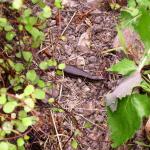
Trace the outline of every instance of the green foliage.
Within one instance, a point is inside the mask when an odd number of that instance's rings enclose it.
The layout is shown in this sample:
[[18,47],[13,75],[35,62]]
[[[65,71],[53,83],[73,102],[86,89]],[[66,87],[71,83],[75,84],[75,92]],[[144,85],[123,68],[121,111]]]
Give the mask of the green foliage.
[[[51,88],[53,86],[49,83],[47,83],[39,77],[38,73],[42,70],[48,69],[49,66],[53,66],[57,67],[57,63],[55,59],[50,59],[42,62],[38,64],[39,68],[34,69],[35,67],[35,63],[33,63],[33,56],[35,56],[31,53],[36,51],[45,39],[44,31],[47,22],[46,19],[50,18],[52,14],[50,6],[46,5],[43,0],[31,0],[32,4],[30,5],[26,5],[26,1],[20,0],[13,0],[11,1],[1,2],[3,7],[2,8],[2,13],[0,17],[0,27],[1,45],[0,47],[3,51],[3,55],[0,59],[0,73],[1,78],[0,87],[0,97],[1,119],[0,138],[1,140],[0,145],[0,149],[9,150],[23,150],[26,148],[24,146],[26,141],[30,139],[28,135],[24,136],[25,135],[21,134],[30,128],[37,123],[39,118],[32,112],[36,111],[37,100],[44,100],[46,96],[46,90]],[[7,137],[9,138],[10,135],[16,137],[14,136],[18,135],[23,137],[17,138],[15,144],[15,137],[13,141],[15,145],[3,140]],[[33,12],[32,5],[38,8],[37,13]],[[49,101],[53,102],[52,97]],[[7,11],[3,11],[4,8]],[[12,14],[11,18],[9,14]]]
[[134,62],[135,61],[132,61],[128,59],[124,58],[124,59],[120,61],[116,64],[111,66],[112,67],[107,70],[110,71],[124,75],[129,75],[127,74],[131,73],[136,70],[137,67],[136,66]]
[[148,96],[146,95],[134,94],[130,96],[124,98],[119,102],[117,110],[114,112],[112,112],[108,107],[108,121],[111,132],[111,137],[113,141],[113,142],[112,146],[115,147],[120,146],[118,145],[122,144],[132,137],[135,132],[139,129],[142,122],[142,118],[146,116],[148,117],[150,114],[150,100]]
[[[107,108],[108,118],[108,122],[111,134],[111,138],[113,143],[111,146],[115,148],[122,144],[123,144],[129,139],[133,137],[133,136],[140,127],[141,126],[143,117],[148,117],[150,114],[150,97],[148,93],[150,92],[150,85],[149,78],[144,77],[144,79],[141,84],[142,85],[138,85],[144,90],[145,95],[139,94],[138,90],[133,92],[136,94],[131,93],[133,94],[130,95],[122,98],[118,100],[118,103],[117,110],[113,112],[111,111],[110,107]],[[114,65],[110,68],[107,70],[110,71],[115,72],[124,75],[129,75],[130,78],[130,73],[136,70],[140,72],[144,65],[149,65],[150,43],[150,35],[149,37],[150,28],[148,28],[150,25],[150,1],[148,0],[136,0],[136,2],[132,0],[128,0],[128,7],[122,9],[121,14],[121,20],[120,27],[123,28],[129,27],[133,29],[138,33],[145,47],[145,55],[143,55],[143,59],[140,62],[139,66],[136,66],[131,60],[125,59],[121,60],[119,63]],[[138,5],[135,5],[137,1]],[[149,72],[148,75],[149,77]]]
[[62,0],[55,0],[55,1],[54,5],[59,9],[63,8],[62,4]]
[[77,141],[74,139],[71,141],[71,146],[73,149],[77,149],[78,145]]

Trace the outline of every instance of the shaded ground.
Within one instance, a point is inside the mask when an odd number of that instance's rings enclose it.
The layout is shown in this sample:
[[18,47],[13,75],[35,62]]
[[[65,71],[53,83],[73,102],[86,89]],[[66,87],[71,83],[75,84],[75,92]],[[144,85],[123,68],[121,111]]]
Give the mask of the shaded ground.
[[[64,149],[71,150],[70,142],[74,137],[79,143],[78,149],[91,150],[93,149],[98,150],[102,149],[103,150],[110,149],[110,142],[108,136],[106,118],[106,111],[103,99],[104,94],[105,94],[115,86],[116,80],[114,76],[109,74],[105,71],[118,57],[115,55],[107,56],[103,56],[102,53],[105,50],[112,48],[112,43],[114,38],[116,34],[115,27],[117,20],[118,13],[114,11],[107,11],[104,9],[94,9],[85,2],[76,1],[76,7],[70,7],[62,11],[58,14],[57,10],[53,9],[54,14],[52,19],[49,24],[49,27],[46,32],[47,34],[47,38],[45,44],[41,48],[39,55],[40,58],[41,54],[45,57],[53,57],[61,62],[68,64],[74,65],[82,69],[95,75],[103,76],[105,79],[99,82],[90,82],[84,79],[67,77],[62,78],[56,81],[56,86],[53,90],[53,96],[57,97],[59,105],[66,109],[70,113],[61,113],[55,114],[55,119],[59,121],[56,123],[59,135],[61,133],[60,139]],[[90,39],[91,43],[91,48],[82,48],[78,46],[79,39],[84,32],[89,28],[87,21],[92,25],[91,30],[92,30]],[[47,137],[48,142],[43,142],[45,149],[59,149],[59,146],[54,143],[50,145],[51,137]],[[58,39],[58,34],[60,35],[64,30],[67,25],[64,35],[66,40],[65,41]],[[75,137],[73,133],[77,130],[80,130],[81,134],[80,136]],[[84,125],[90,122],[90,128],[85,128]],[[44,112],[50,110],[45,108]],[[62,18],[59,23],[58,18]],[[57,137],[53,140],[57,142]],[[69,24],[70,18],[72,23]],[[45,126],[43,129],[45,130]],[[55,148],[53,147],[55,144]],[[71,114],[73,117],[72,119]]]
[[[48,23],[48,27],[45,32],[46,36],[45,42],[35,56],[35,61],[41,61],[48,58],[54,58],[60,62],[63,62],[67,64],[74,65],[94,75],[101,76],[105,79],[97,82],[81,78],[76,78],[68,76],[58,77],[55,76],[54,72],[49,71],[44,74],[43,78],[49,82],[55,83],[53,89],[48,92],[49,96],[54,97],[56,101],[55,104],[39,103],[39,114],[40,120],[37,126],[34,127],[30,133],[31,138],[29,143],[25,146],[28,150],[56,150],[61,148],[64,150],[72,150],[70,144],[73,138],[78,142],[78,150],[111,150],[111,142],[110,142],[107,124],[106,110],[103,96],[115,87],[116,84],[119,77],[109,73],[105,70],[118,60],[119,56],[114,53],[106,56],[102,55],[104,51],[112,48],[112,44],[116,33],[115,28],[119,12],[110,10],[103,7],[98,8],[94,8],[85,1],[83,0],[76,0],[74,5],[67,8],[61,11],[53,8],[53,17]],[[80,38],[88,29],[91,34],[89,39],[90,43],[90,47],[85,48],[78,46]],[[130,141],[130,145],[126,145],[121,149],[136,149],[134,150],[140,149],[134,142]],[[64,112],[55,113],[51,111],[54,107],[63,110]],[[139,139],[143,133],[139,132],[135,139]],[[63,37],[59,36],[63,33]]]

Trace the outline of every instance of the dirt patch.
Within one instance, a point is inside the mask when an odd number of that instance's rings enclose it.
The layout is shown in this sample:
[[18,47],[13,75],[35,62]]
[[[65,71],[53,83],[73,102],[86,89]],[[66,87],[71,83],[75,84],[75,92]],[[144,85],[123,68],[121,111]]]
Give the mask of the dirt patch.
[[[106,69],[120,58],[115,53],[107,56],[103,56],[102,52],[112,48],[113,41],[116,34],[115,27],[119,13],[115,11],[111,11],[104,8],[98,8],[96,9],[91,5],[84,1],[75,1],[75,4],[71,7],[65,8],[64,10],[60,11],[54,8],[53,10],[53,17],[48,24],[49,26],[45,32],[46,34],[46,38],[45,42],[38,53],[38,56],[41,60],[53,57],[60,62],[63,62],[67,64],[74,65],[94,75],[101,76],[105,79],[98,82],[92,82],[86,79],[77,78],[66,76],[55,80],[55,86],[50,93],[57,100],[55,107],[61,108],[66,111],[62,113],[55,113],[51,114],[50,108],[54,106],[45,104],[39,108],[43,112],[44,124],[33,131],[33,137],[37,137],[39,138],[32,140],[40,146],[35,145],[29,149],[42,149],[46,150],[51,149],[59,149],[59,146],[66,150],[71,150],[70,142],[74,138],[79,142],[78,150],[107,150],[111,149],[111,142],[110,142],[107,124],[106,110],[103,96],[108,92],[114,88],[120,76],[115,76],[107,72]],[[89,42],[90,40],[90,47],[83,48],[78,45],[80,38],[90,27],[91,32]],[[50,76],[54,74],[50,72],[48,74],[50,82],[52,79]],[[128,149],[126,145],[121,149]],[[141,137],[142,132],[137,137]],[[78,132],[78,136],[74,135]],[[57,127],[57,132],[55,127],[55,126]]]

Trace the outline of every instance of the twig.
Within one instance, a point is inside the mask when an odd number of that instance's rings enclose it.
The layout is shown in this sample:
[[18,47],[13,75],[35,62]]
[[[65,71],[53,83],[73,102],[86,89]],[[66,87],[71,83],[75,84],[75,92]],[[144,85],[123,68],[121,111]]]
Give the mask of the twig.
[[82,115],[83,114],[79,114],[75,113],[77,115],[81,117],[92,124],[98,127],[99,129],[103,130],[105,129],[101,126],[97,124],[96,124]]
[[51,113],[51,115],[53,123],[55,130],[58,141],[60,150],[64,150],[62,148],[62,146],[59,136],[55,122],[54,116],[52,111],[50,111]]
[[78,11],[74,12],[74,13],[67,25],[64,29],[61,34],[61,37],[63,35],[70,24],[75,16],[77,12]]

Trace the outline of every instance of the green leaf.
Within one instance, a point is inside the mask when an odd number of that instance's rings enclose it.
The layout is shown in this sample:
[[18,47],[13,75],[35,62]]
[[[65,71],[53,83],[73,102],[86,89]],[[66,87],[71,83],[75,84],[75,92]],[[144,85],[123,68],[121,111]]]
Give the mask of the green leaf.
[[65,69],[66,65],[63,63],[62,63],[58,65],[58,69],[62,70]]
[[22,138],[18,138],[17,140],[17,144],[19,147],[24,145],[25,143],[24,139]]
[[24,109],[26,112],[30,112],[32,109],[33,111],[33,109],[35,105],[34,100],[30,98],[28,98],[24,100],[25,106],[24,105]]
[[55,102],[55,99],[53,98],[49,98],[48,100],[48,104],[49,102],[50,104]]
[[48,67],[49,66],[57,66],[57,61],[54,59],[51,59],[47,60]]
[[24,59],[28,62],[30,61],[31,62],[33,58],[32,55],[32,53],[28,51],[23,51],[22,54]]
[[4,105],[6,103],[7,99],[6,98],[6,94],[2,94],[0,97],[0,105]]
[[48,65],[47,61],[42,61],[39,65],[40,69],[44,70],[48,69]]
[[40,15],[40,17],[45,18],[50,18],[52,14],[51,9],[50,7],[46,5],[43,9],[43,10]]
[[36,28],[31,26],[32,25],[26,25],[25,28],[32,36],[33,40],[32,46],[35,48],[36,48],[41,44],[44,39],[44,33],[40,31]]
[[137,67],[136,66],[134,62],[135,61],[132,61],[128,59],[124,58],[126,59],[124,59],[120,61],[116,64],[112,66],[110,66],[112,67],[107,70],[110,71],[118,73],[124,75],[128,75],[134,71],[135,71]]
[[7,24],[4,28],[5,31],[9,31],[13,30],[13,27],[11,25]]
[[22,133],[23,132],[25,132],[27,130],[28,126],[24,126],[22,122],[23,121],[17,120],[13,120],[13,121],[15,125],[17,130]]
[[11,122],[7,121],[2,124],[2,129],[8,134],[10,134],[12,132],[13,128],[13,126]]
[[24,90],[24,95],[27,96],[31,95],[34,91],[35,90],[33,85],[28,85]]
[[2,142],[4,141],[0,142],[0,150],[9,150],[9,146],[8,142]]
[[145,91],[150,93],[150,84],[146,83],[148,82],[143,81],[140,86],[145,90]]
[[23,4],[23,0],[13,0],[12,7],[15,9],[20,9],[21,8]]
[[9,143],[8,142],[9,148],[8,150],[17,150],[17,149],[16,145]]
[[138,19],[133,25],[135,29],[138,33],[140,35],[141,39],[144,43],[145,44],[145,48],[148,49],[150,48],[150,38],[149,34],[150,32],[150,28],[146,28],[150,26],[150,11],[144,8],[141,8],[140,11],[141,11],[141,15]]
[[17,106],[18,105],[16,101],[12,101],[8,102],[4,105],[3,110],[5,113],[12,113],[15,109]]
[[44,88],[46,85],[44,81],[42,80],[38,80],[37,84],[40,88]]
[[6,18],[1,18],[0,16],[0,27],[5,27],[7,24],[8,23]]
[[6,33],[6,38],[8,41],[12,41],[13,39],[16,35],[16,33],[12,31]]
[[27,112],[23,110],[20,110],[18,114],[18,118],[21,119],[27,117]]
[[30,8],[26,9],[23,13],[23,17],[28,17],[32,14],[32,10]]
[[40,89],[35,89],[34,95],[36,99],[40,99],[41,100],[45,99],[45,91],[44,91]]
[[85,122],[83,127],[86,128],[92,128],[92,124],[89,122]]
[[35,124],[36,120],[37,119],[33,116],[31,116],[29,117],[24,118],[23,117],[22,122],[25,127],[28,127],[34,124]]
[[21,63],[16,63],[15,66],[14,66],[16,71],[19,72],[23,71],[25,69],[23,64]]
[[108,107],[108,122],[111,133],[111,138],[113,142],[112,147],[114,147],[115,148],[124,143],[135,134],[135,132],[139,129],[142,122],[142,118],[145,116],[147,116],[147,118],[150,114],[150,97],[146,95],[134,94],[133,95],[126,97],[121,100],[119,100],[119,102],[117,110],[114,112],[112,112]]
[[71,146],[73,149],[77,149],[78,145],[77,141],[74,139],[71,141]]
[[35,71],[36,70],[29,70],[26,75],[27,80],[32,81],[32,82],[36,80],[37,75]]
[[62,7],[62,0],[55,0],[54,4],[56,8],[57,7],[59,9],[63,8]]
[[32,3],[35,4],[39,2],[41,0],[32,0]]

